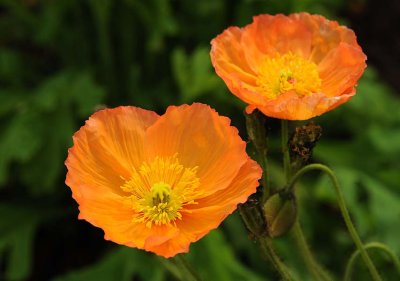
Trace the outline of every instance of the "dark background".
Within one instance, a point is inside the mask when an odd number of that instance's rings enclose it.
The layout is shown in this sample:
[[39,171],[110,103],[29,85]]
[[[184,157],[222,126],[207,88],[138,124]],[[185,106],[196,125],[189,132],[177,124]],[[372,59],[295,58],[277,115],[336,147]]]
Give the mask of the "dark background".
[[[387,244],[400,255],[400,110],[400,1],[334,0],[200,1],[168,0],[0,0],[0,280],[175,280],[164,268],[159,258],[149,253],[116,245],[103,239],[103,232],[84,221],[77,221],[78,210],[68,187],[64,184],[66,169],[63,163],[72,144],[72,135],[96,109],[121,105],[135,105],[162,113],[168,105],[198,101],[208,103],[221,114],[229,116],[245,138],[243,110],[245,105],[231,95],[212,69],[209,58],[210,40],[232,24],[242,26],[251,22],[252,16],[263,13],[288,13],[302,11],[321,14],[354,29],[361,45],[368,57],[368,68],[359,83],[357,94],[352,100],[339,108],[315,119],[323,128],[323,136],[314,153],[314,160],[329,165],[337,172],[352,216],[363,239],[368,242],[379,241]],[[249,239],[238,215],[234,213],[220,227],[192,246],[189,258],[205,280],[276,280],[276,276],[261,256],[256,244]],[[347,232],[328,179],[315,172],[299,185],[300,217],[306,235],[316,256],[337,279],[341,277],[348,259],[355,248]],[[293,242],[288,236],[276,240],[281,256],[291,267],[300,280],[308,280],[304,264],[295,252]],[[269,120],[272,155],[275,160],[269,162],[275,185],[281,184],[283,177],[279,155],[278,128],[276,120]],[[370,253],[386,280],[397,280],[396,273],[386,255],[373,249]],[[365,267],[358,262],[354,274],[355,280],[368,280]]]

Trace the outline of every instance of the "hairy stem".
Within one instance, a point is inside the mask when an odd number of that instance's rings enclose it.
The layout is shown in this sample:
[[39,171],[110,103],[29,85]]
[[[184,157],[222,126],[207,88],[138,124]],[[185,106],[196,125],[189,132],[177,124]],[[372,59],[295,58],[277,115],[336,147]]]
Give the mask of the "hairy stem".
[[286,265],[282,262],[280,258],[276,253],[273,247],[271,239],[266,237],[264,237],[259,239],[260,244],[264,254],[270,261],[273,265],[276,270],[280,275],[283,281],[294,281],[294,280],[289,271],[289,270]]
[[333,185],[337,198],[338,202],[342,215],[351,237],[361,255],[363,260],[367,267],[374,281],[382,281],[382,280],[376,268],[364,247],[364,246],[353,224],[346,206],[344,198],[337,179],[334,173],[331,169],[324,165],[320,164],[311,164],[304,167],[297,172],[287,184],[287,191],[290,192],[293,188],[298,179],[304,174],[309,171],[314,170],[320,170],[328,175]]
[[262,201],[264,203],[269,196],[271,188],[269,182],[270,179],[269,174],[267,152],[268,154],[267,133],[265,127],[266,117],[257,110],[250,114],[245,114],[246,123],[246,127],[249,139],[253,144],[256,152],[257,152],[257,159],[259,163],[263,170],[262,181],[263,190]]
[[[298,247],[300,253],[305,263],[307,268],[312,276],[316,280],[330,281],[331,279],[328,275],[322,268],[315,259],[308,245],[302,230],[299,222],[298,221],[293,225],[292,235]],[[281,145],[283,156],[283,165],[286,181],[289,181],[291,174],[291,167],[289,151],[288,142],[288,136],[289,138],[288,129],[288,120],[281,120]]]
[[171,270],[172,268],[167,267],[168,270],[182,281],[201,281],[201,279],[198,274],[197,274],[189,263],[182,254],[177,255],[171,259],[175,265],[177,269],[175,270]]
[[[365,244],[364,247],[365,251],[373,248],[378,249],[386,253],[391,259],[396,269],[400,276],[400,260],[392,250],[384,244],[377,242],[370,242],[372,243]],[[355,262],[360,255],[360,251],[357,249],[352,255],[349,260],[347,264],[344,277],[344,281],[350,281],[352,272]]]
[[286,180],[289,180],[290,176],[291,176],[289,148],[288,147],[288,121],[286,120],[281,120],[281,147],[283,155],[283,164],[284,172]]
[[299,222],[297,221],[294,225],[292,231],[293,238],[294,238],[301,253],[307,268],[315,280],[327,281],[331,281],[332,277],[317,263],[307,243]]

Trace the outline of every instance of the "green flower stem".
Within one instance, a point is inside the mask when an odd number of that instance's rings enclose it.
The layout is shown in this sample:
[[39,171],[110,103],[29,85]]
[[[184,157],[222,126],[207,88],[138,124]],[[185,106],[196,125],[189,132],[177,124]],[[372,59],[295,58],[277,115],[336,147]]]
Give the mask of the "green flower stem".
[[161,257],[157,257],[158,261],[163,265],[165,269],[171,273],[176,279],[180,280],[182,277],[181,278],[181,273],[179,269],[176,265],[176,264],[172,262],[172,259],[168,259]]
[[274,268],[279,274],[282,280],[287,281],[294,281],[286,265],[282,262],[280,258],[276,253],[273,247],[271,239],[268,237],[266,237],[266,230],[265,219],[259,209],[259,205],[251,203],[254,202],[250,200],[239,207],[240,214],[245,225],[248,230],[258,241],[260,245],[262,252],[267,259],[271,262]]
[[[384,252],[391,258],[394,265],[398,273],[400,274],[400,260],[392,250],[384,244],[377,242],[372,242],[367,244],[362,247],[366,250],[373,248],[378,249]],[[351,275],[355,262],[359,256],[361,251],[357,250],[352,254],[347,264],[345,273],[344,277],[344,281],[350,281],[351,279]]]
[[250,200],[240,208],[241,217],[249,231],[256,237],[260,244],[262,251],[266,258],[271,262],[275,269],[280,275],[281,279],[285,281],[294,281],[287,267],[276,253],[273,247],[272,242],[266,235],[265,230],[266,230],[265,219],[261,209],[260,211],[257,206],[262,206],[270,195],[269,174],[267,155],[267,133],[265,127],[266,117],[262,114],[256,111],[251,114],[245,114],[247,131],[249,138],[253,144],[257,154],[257,159],[263,170],[262,185],[263,186],[261,199],[260,197],[256,205],[252,204]]
[[[319,280],[328,281],[332,280],[322,267],[319,264],[315,259],[307,243],[299,222],[297,221],[294,225],[292,231],[292,235],[296,243],[308,270],[315,280]],[[288,142],[288,120],[281,120],[281,144],[283,156],[283,165],[286,181],[289,181],[291,174],[291,167],[289,151]]]
[[308,246],[304,235],[299,222],[297,221],[294,225],[292,229],[292,233],[293,237],[296,242],[299,249],[301,253],[307,268],[315,280],[327,281],[331,281],[332,277],[317,263],[313,255]]
[[267,237],[261,237],[260,239],[259,237],[259,242],[263,251],[264,255],[268,258],[273,265],[277,272],[280,274],[281,280],[286,281],[293,281],[295,280],[291,275],[289,270],[286,265],[282,262],[280,258],[276,253],[273,247],[271,239]]
[[174,257],[171,260],[176,267],[175,266],[175,270],[173,267],[167,266],[166,267],[174,276],[178,278],[182,281],[201,281],[201,279],[199,276],[185,258],[182,254],[179,254]]
[[288,147],[288,120],[283,120],[282,118],[281,123],[281,147],[283,155],[283,160],[284,172],[286,180],[288,181],[291,176],[289,148]]
[[346,206],[345,202],[344,197],[339,186],[337,179],[334,173],[331,169],[324,165],[320,164],[311,164],[304,167],[297,172],[290,180],[287,185],[287,191],[292,191],[297,180],[304,174],[309,171],[315,170],[319,170],[326,173],[331,180],[337,197],[339,206],[346,225],[351,236],[367,267],[374,281],[382,281],[382,280],[377,270],[364,247],[364,246],[353,224]]
[[263,171],[262,182],[263,188],[263,192],[261,200],[261,202],[265,202],[268,198],[270,194],[270,189],[271,189],[269,185],[269,172],[268,165],[267,152],[265,148],[263,151],[258,151],[258,155],[260,155],[260,164]]
[[257,110],[250,114],[245,113],[246,125],[247,132],[250,140],[252,142],[257,153],[257,159],[263,171],[262,179],[263,193],[261,202],[265,202],[269,196],[271,188],[269,182],[270,178],[269,174],[267,152],[268,154],[267,133],[265,127],[266,117]]

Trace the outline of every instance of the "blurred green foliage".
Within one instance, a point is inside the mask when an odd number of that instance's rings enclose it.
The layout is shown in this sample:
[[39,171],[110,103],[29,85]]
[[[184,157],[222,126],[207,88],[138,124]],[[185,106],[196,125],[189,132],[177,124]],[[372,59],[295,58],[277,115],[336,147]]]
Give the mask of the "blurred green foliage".
[[[66,170],[63,164],[74,133],[94,111],[105,106],[134,105],[163,112],[168,105],[200,101],[208,103],[222,114],[228,115],[243,133],[244,119],[241,114],[244,105],[230,94],[212,69],[208,53],[210,40],[230,25],[243,25],[249,23],[253,14],[306,11],[336,18],[338,12],[349,8],[347,1],[287,0],[198,1],[170,0],[1,0],[0,8],[0,280],[58,280],[174,280],[172,275],[165,270],[158,258],[148,253],[115,245],[103,240],[101,230],[77,220],[77,207],[64,183]],[[363,238],[368,241],[378,240],[387,244],[400,255],[400,241],[397,237],[400,230],[400,159],[400,100],[370,66],[359,84],[358,93],[350,102],[316,120],[324,129],[324,135],[315,151],[314,159],[332,166],[337,172],[351,212]],[[222,226],[191,247],[189,258],[205,280],[277,280],[249,237],[235,213]],[[354,248],[342,222],[334,196],[325,177],[314,173],[299,186],[301,206],[300,218],[315,254],[336,277],[341,276],[347,259]],[[295,270],[295,274],[302,280],[307,280],[303,264],[293,250],[293,242],[284,237],[277,240],[282,256]],[[394,280],[394,271],[384,255],[374,252],[373,257],[388,280]],[[280,184],[282,176],[278,160],[270,163],[276,184]],[[367,280],[361,263],[356,270],[357,280]]]

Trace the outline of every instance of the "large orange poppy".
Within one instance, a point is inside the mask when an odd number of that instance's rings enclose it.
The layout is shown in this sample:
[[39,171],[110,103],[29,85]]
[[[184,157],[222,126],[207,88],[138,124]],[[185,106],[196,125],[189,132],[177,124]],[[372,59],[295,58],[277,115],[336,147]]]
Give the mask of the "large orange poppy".
[[71,188],[73,197],[78,202],[80,211],[79,217],[104,230],[106,239],[111,240],[117,243],[150,251],[165,257],[171,257],[178,253],[187,252],[190,243],[198,240],[220,224],[222,220],[236,209],[238,203],[242,203],[255,191],[262,172],[257,163],[249,158],[245,150],[245,142],[239,137],[237,129],[231,126],[228,118],[220,116],[208,106],[201,104],[170,106],[164,115],[160,116],[153,112],[130,106],[102,110],[93,114],[73,137],[74,145],[69,150],[66,165],[68,169],[66,184]]
[[304,13],[298,13],[287,16],[279,14],[275,16],[267,15],[261,15],[254,17],[253,22],[243,28],[235,27],[230,27],[211,41],[211,59],[216,72],[224,81],[232,93],[250,105],[246,108],[248,113],[257,108],[268,116],[282,119],[295,120],[305,120],[322,114],[349,100],[355,93],[355,87],[366,66],[365,62],[366,57],[356,40],[354,32],[344,26],[340,26],[337,22],[328,20],[321,16]]

